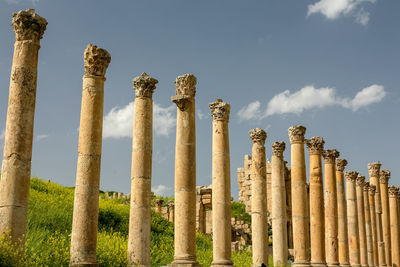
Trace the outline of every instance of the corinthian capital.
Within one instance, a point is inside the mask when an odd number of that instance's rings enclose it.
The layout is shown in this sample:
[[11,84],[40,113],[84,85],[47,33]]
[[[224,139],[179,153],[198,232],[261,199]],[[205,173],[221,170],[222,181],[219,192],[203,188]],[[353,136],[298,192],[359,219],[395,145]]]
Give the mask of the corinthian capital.
[[213,119],[214,120],[218,120],[229,121],[230,109],[230,105],[227,103],[222,101],[222,99],[216,99],[215,102],[210,103],[209,105]]
[[368,164],[369,176],[372,177],[379,177],[381,164],[379,163],[381,162],[376,162],[374,163],[370,163]]
[[383,169],[384,170],[380,170],[380,183],[384,183],[387,184],[389,179],[391,175],[391,172],[389,170]]
[[134,78],[133,81],[133,89],[134,87],[136,97],[144,97],[151,98],[154,91],[158,82],[158,80],[151,77],[147,74],[146,73],[142,73],[141,75]]
[[263,130],[260,128],[257,128],[250,130],[249,133],[251,139],[253,143],[254,144],[258,143],[256,144],[264,145],[267,137],[267,133]]
[[365,183],[365,176],[363,176],[360,174],[359,173],[356,179],[356,185],[359,186],[363,187]]
[[388,190],[389,194],[389,197],[393,198],[397,198],[399,194],[399,186],[389,186]]
[[304,136],[306,132],[306,127],[305,127],[301,125],[295,125],[297,126],[293,126],[289,127],[288,132],[289,137],[290,141],[291,144],[300,143],[304,143]]
[[283,153],[285,149],[285,142],[281,141],[283,142],[273,142],[272,145],[272,153],[275,157],[276,156],[280,158],[283,158]]
[[374,195],[376,191],[376,186],[375,185],[371,185],[370,183],[369,189],[369,193],[370,195]]
[[310,154],[322,154],[323,149],[324,147],[324,143],[325,143],[322,137],[313,137],[310,139],[306,139],[306,141],[305,141],[308,148]]
[[364,188],[363,188],[365,192],[368,192],[369,191],[370,183],[366,181],[364,183]]
[[347,160],[339,158],[336,158],[335,163],[336,161],[336,170],[341,171],[339,172],[343,172],[348,163]]
[[196,92],[196,88],[197,78],[192,74],[183,74],[185,75],[178,76],[175,81],[174,83],[176,88],[176,95],[171,97],[172,103],[173,101],[182,112],[186,109],[188,103],[192,101],[192,98],[194,98]]
[[329,150],[324,150],[322,154],[326,163],[334,164],[337,157],[338,158],[340,154],[336,149],[327,149]]
[[351,171],[346,171],[345,174],[346,180],[352,182],[356,182],[357,176],[358,176],[358,172],[353,170]]
[[31,40],[37,42],[42,38],[44,33],[46,29],[47,23],[46,19],[43,18],[37,14],[36,14],[34,9],[28,9],[26,10],[22,10],[17,13],[13,13],[12,18],[12,26],[14,27],[14,31],[16,36],[16,41]]
[[84,53],[84,57],[85,75],[96,76],[104,77],[105,74],[108,66],[111,60],[111,56],[110,55],[105,49],[99,48],[95,45],[91,44],[88,44],[86,48]]

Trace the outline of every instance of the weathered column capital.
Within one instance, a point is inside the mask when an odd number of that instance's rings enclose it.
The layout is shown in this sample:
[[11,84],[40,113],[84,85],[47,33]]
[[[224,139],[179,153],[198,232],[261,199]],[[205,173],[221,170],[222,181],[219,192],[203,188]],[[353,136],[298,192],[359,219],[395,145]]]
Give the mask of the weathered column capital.
[[283,153],[285,149],[285,142],[281,141],[282,142],[273,142],[272,145],[272,153],[275,157],[276,156],[280,158],[283,158]]
[[310,139],[306,139],[305,142],[309,151],[309,154],[312,155],[321,155],[324,148],[324,143],[325,143],[322,137],[313,137]]
[[111,56],[110,55],[105,49],[99,48],[95,45],[91,44],[88,44],[85,50],[84,54],[84,58],[85,76],[95,76],[104,77],[108,66],[111,60]]
[[168,204],[168,208],[171,209],[169,208],[174,208],[174,202],[173,201],[169,201]]
[[376,191],[376,186],[371,184],[370,183],[368,190],[369,188],[369,193],[370,195],[374,195]]
[[364,186],[365,182],[365,176],[363,176],[360,174],[359,173],[356,179],[356,185],[358,186],[362,186],[360,187]]
[[156,88],[156,84],[158,83],[158,79],[153,78],[146,73],[142,73],[141,75],[134,78],[132,83],[135,91],[135,96],[138,97],[143,97],[152,98],[153,93]]
[[304,143],[304,136],[306,132],[306,127],[305,127],[301,125],[295,125],[297,126],[292,126],[288,128],[288,133],[290,141],[291,144],[302,143]]
[[389,197],[393,198],[397,198],[400,192],[399,191],[400,187],[399,189],[399,186],[390,186],[388,187]]
[[156,199],[154,200],[155,204],[160,205],[161,205],[165,202],[164,201],[163,199]]
[[369,176],[372,177],[379,177],[379,175],[381,164],[380,162],[373,162],[375,163],[370,163],[368,164]]
[[183,111],[187,108],[187,103],[191,101],[191,99],[195,97],[196,89],[197,78],[192,74],[183,74],[185,75],[178,76],[175,81],[174,83],[176,88],[176,95],[171,97],[171,101],[175,103],[180,110]]
[[341,171],[339,172],[343,172],[348,163],[347,160],[339,158],[336,158],[335,163],[336,161],[336,170]]
[[367,181],[365,181],[364,184],[364,189],[363,187],[364,192],[368,192],[370,187],[370,183]]
[[358,175],[358,172],[353,170],[351,171],[346,171],[345,174],[346,180],[351,182],[355,183]]
[[322,154],[324,158],[325,163],[335,164],[336,158],[338,158],[340,154],[336,149],[328,149],[323,151]]
[[380,174],[379,178],[380,178],[379,180],[381,184],[387,184],[389,179],[391,175],[391,172],[389,170],[383,169],[384,170],[380,170]]
[[36,14],[34,9],[28,9],[26,10],[22,10],[17,13],[13,13],[12,18],[12,26],[14,27],[14,31],[16,36],[16,41],[31,40],[37,43],[42,38],[44,33],[46,29],[47,23],[46,19]]
[[265,143],[266,137],[267,139],[267,134],[263,129],[259,128],[256,128],[249,131],[250,138],[254,144],[258,143],[256,144],[264,145]]
[[229,121],[230,111],[230,105],[227,103],[222,101],[222,99],[215,99],[215,101],[209,104],[210,109],[213,120],[228,121]]

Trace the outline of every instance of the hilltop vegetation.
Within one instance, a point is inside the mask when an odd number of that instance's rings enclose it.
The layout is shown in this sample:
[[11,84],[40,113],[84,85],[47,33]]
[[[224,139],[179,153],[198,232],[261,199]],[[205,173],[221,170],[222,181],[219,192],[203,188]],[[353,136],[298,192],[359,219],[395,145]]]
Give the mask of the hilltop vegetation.
[[[0,266],[68,266],[69,260],[70,237],[72,224],[74,189],[65,187],[36,178],[31,178],[31,184],[25,257],[21,258],[5,236],[0,239]],[[101,199],[99,207],[99,225],[97,258],[100,266],[126,266],[129,217],[129,205],[123,204],[127,199]],[[151,230],[151,266],[165,266],[173,260],[174,240],[174,233],[173,224],[169,222],[156,213],[152,211]],[[212,239],[208,236],[197,233],[197,253],[198,261],[205,266],[210,266],[212,259]],[[233,252],[233,259],[235,266],[242,267],[251,266],[251,254],[248,250],[239,253]],[[240,204],[236,204],[234,210],[236,216],[246,216],[240,214]]]

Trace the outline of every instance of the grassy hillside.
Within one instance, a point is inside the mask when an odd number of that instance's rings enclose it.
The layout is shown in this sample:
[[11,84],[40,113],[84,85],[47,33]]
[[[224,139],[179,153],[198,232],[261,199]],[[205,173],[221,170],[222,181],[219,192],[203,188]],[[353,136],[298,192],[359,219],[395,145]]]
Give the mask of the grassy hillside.
[[[0,238],[0,266],[69,266],[69,254],[74,192],[74,188],[68,188],[32,177],[29,204],[28,227],[26,245],[25,258],[21,259],[16,250],[12,248],[5,237]],[[99,213],[99,227],[97,257],[100,266],[126,266],[127,242],[129,219],[129,205],[122,204],[127,200],[101,199]],[[173,224],[169,222],[157,214],[152,212],[151,231],[151,266],[165,266],[173,260],[174,241],[173,236]],[[210,237],[197,233],[197,253],[198,261],[205,266],[210,266],[212,259],[212,241]],[[251,253],[247,251],[232,254],[235,266],[242,267],[251,266]],[[234,213],[239,216],[237,204]]]

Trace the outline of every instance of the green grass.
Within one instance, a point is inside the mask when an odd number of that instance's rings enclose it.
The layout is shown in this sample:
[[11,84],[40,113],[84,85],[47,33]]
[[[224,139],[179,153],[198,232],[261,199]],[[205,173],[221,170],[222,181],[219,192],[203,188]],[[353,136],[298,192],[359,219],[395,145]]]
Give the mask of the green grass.
[[[69,188],[36,178],[32,178],[29,203],[28,222],[25,257],[19,257],[19,251],[14,248],[5,234],[0,239],[0,266],[68,266],[69,262],[70,235],[71,231],[74,193],[74,188]],[[99,228],[97,254],[97,259],[100,266],[126,266],[127,252],[127,242],[129,219],[129,205],[124,205],[125,199],[101,199],[99,205]],[[151,266],[160,266],[169,264],[173,260],[174,240],[174,225],[152,211],[151,232]],[[212,259],[212,241],[210,236],[197,233],[197,253],[198,261],[205,267],[210,266]],[[240,267],[251,266],[251,252],[243,251],[232,255],[235,266]],[[240,215],[240,211],[233,211],[233,213]]]

